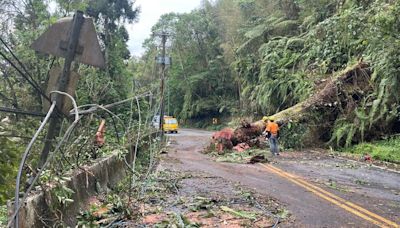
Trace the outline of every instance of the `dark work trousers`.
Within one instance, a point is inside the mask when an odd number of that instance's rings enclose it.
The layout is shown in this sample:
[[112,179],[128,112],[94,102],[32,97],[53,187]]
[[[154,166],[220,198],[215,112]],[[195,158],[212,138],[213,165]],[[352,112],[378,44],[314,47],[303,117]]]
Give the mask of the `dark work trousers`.
[[277,135],[271,135],[269,139],[270,149],[272,154],[275,155],[279,155],[278,140]]

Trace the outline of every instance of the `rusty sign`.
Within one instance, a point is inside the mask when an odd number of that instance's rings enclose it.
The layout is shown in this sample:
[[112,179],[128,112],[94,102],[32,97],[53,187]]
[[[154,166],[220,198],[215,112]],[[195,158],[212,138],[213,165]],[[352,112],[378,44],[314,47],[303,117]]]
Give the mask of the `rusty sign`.
[[[43,53],[54,55],[54,56],[66,58],[67,54],[68,38],[70,35],[72,29],[72,25],[73,17],[67,17],[59,20],[54,24],[44,33],[36,40],[35,40],[31,46],[34,50]],[[102,53],[100,47],[92,18],[84,18],[84,22],[80,31],[78,47],[77,46],[76,54],[74,58],[74,61],[93,66],[101,68],[105,67],[105,61]]]

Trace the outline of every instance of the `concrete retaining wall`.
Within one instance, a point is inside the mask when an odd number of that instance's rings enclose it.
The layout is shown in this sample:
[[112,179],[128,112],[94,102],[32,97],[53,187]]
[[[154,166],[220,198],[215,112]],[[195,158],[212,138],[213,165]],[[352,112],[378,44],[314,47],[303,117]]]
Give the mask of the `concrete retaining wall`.
[[[85,167],[86,172],[80,169],[74,171],[71,175],[71,180],[66,185],[75,192],[72,196],[74,202],[65,207],[57,208],[57,213],[50,209],[51,205],[57,205],[57,200],[44,194],[50,194],[42,191],[35,193],[31,193],[31,196],[27,198],[25,206],[20,209],[19,218],[19,228],[44,227],[51,227],[61,225],[60,222],[68,226],[73,227],[77,224],[76,217],[82,208],[86,206],[90,197],[95,195],[98,193],[99,187],[103,190],[108,188],[111,189],[123,179],[128,173],[127,167],[123,159],[118,158],[118,154],[114,153],[104,158],[98,159],[91,167]],[[126,157],[126,161],[130,164],[133,160],[133,155],[129,153]],[[9,204],[10,216],[13,209],[13,205]],[[145,152],[142,148],[140,151]]]

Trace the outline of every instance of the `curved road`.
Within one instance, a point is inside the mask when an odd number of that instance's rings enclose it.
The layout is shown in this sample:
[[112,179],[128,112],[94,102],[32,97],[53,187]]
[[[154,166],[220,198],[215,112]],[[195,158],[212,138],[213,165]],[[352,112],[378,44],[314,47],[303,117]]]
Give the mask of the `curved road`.
[[206,155],[200,153],[209,143],[212,133],[207,131],[187,129],[183,129],[177,134],[170,134],[171,151],[167,156],[179,160],[180,168],[189,171],[202,171],[232,181],[238,182],[245,186],[255,189],[259,193],[274,197],[284,204],[294,217],[296,227],[399,227],[400,219],[400,174],[372,167],[363,163],[338,158],[334,158],[324,155],[314,155],[314,153],[284,152],[280,156],[275,158],[268,164],[237,164],[216,162]]

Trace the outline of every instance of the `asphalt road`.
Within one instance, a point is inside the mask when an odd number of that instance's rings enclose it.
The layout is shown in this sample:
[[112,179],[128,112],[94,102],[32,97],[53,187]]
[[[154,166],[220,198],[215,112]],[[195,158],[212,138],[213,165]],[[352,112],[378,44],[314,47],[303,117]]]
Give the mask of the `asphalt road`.
[[280,157],[276,157],[268,164],[239,164],[215,162],[208,156],[200,152],[209,144],[212,133],[207,131],[188,129],[183,129],[177,134],[169,134],[171,151],[167,156],[180,161],[181,168],[190,171],[202,171],[228,180],[237,182],[255,190],[261,194],[275,198],[282,203],[290,212],[294,218],[296,227],[399,227],[400,219],[400,173],[380,169],[364,163],[338,158],[331,157],[325,154],[320,154],[313,152],[282,152]]

